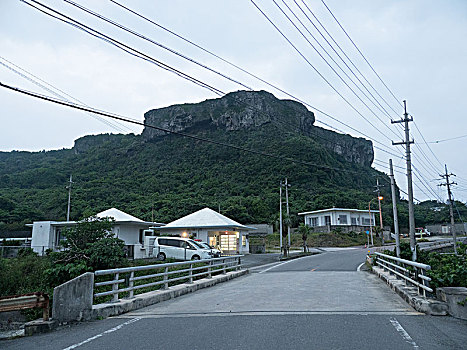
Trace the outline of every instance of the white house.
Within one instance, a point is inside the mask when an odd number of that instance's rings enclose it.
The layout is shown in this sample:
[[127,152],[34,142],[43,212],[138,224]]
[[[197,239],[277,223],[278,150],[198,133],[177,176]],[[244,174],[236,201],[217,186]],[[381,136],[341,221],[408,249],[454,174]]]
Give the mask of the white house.
[[172,222],[164,226],[158,228],[161,234],[166,235],[177,235],[183,237],[192,237],[203,241],[220,250],[224,254],[249,254],[248,231],[256,228],[243,225],[209,208],[205,208],[200,210]]
[[371,226],[375,227],[375,213],[380,213],[376,210],[371,210],[371,213],[367,210],[336,208],[329,208],[320,210],[298,213],[298,215],[304,215],[304,223],[319,232],[328,232],[334,229],[339,228],[346,232],[353,231],[359,232],[367,230]]
[[[144,221],[131,215],[119,210],[114,207],[94,215],[100,218],[110,217],[114,219],[115,223],[112,230],[116,237],[124,241],[127,256],[131,258],[142,258],[149,255],[149,249],[146,238],[154,233],[148,229],[151,227],[158,227],[164,225],[161,223],[156,223]],[[77,221],[38,221],[26,226],[32,226],[32,239],[31,246],[33,250],[43,256],[46,249],[57,250],[60,241],[64,239],[62,232],[64,228],[76,225]]]

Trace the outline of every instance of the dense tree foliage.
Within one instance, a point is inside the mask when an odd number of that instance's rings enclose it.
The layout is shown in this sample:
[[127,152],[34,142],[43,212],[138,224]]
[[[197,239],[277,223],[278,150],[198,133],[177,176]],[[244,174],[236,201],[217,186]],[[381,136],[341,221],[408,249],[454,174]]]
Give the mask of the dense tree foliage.
[[106,218],[89,217],[79,222],[76,225],[66,228],[63,233],[66,240],[61,241],[62,251],[49,253],[52,264],[50,268],[46,272],[52,285],[57,285],[73,278],[85,272],[118,267],[123,265],[127,262],[124,256],[124,242],[114,236],[111,230],[113,225],[113,220]]
[[[24,224],[37,220],[64,220],[66,215],[67,199],[66,187],[69,175],[73,174],[71,218],[77,220],[114,206],[143,219],[167,222],[207,206],[243,223],[271,223],[278,210],[278,189],[280,180],[287,176],[291,185],[289,196],[292,224],[298,226],[297,212],[334,207],[368,209],[368,201],[374,197],[373,188],[377,178],[386,185],[383,190],[383,223],[389,225],[392,221],[392,210],[387,176],[371,168],[349,162],[320,143],[321,139],[293,133],[282,132],[272,125],[265,125],[260,128],[227,132],[218,129],[190,130],[199,136],[297,160],[292,162],[245,152],[173,135],[167,135],[148,142],[136,135],[86,136],[86,147],[46,152],[0,152],[0,230],[24,229]],[[448,217],[446,205],[429,202],[416,207],[417,227],[433,222],[446,222]],[[401,226],[406,223],[406,203],[402,200],[399,204]],[[460,210],[467,216],[466,206],[459,202]],[[378,207],[373,201],[373,210]]]

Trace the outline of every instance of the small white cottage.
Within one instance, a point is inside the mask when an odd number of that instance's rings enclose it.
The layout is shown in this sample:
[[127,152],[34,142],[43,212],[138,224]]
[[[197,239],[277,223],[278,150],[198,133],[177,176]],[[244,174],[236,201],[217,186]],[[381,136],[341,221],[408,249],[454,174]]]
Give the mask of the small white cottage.
[[[94,215],[100,218],[110,217],[114,219],[115,223],[112,230],[116,237],[124,241],[126,253],[129,258],[142,258],[148,256],[148,246],[146,237],[154,232],[149,230],[150,227],[158,227],[164,225],[160,223],[147,222],[133,216],[115,208],[112,208]],[[59,249],[59,242],[64,239],[62,232],[64,228],[76,225],[77,221],[39,221],[27,225],[32,227],[32,237],[31,248],[40,255],[44,255],[47,249],[55,250]]]
[[218,249],[224,254],[249,254],[248,231],[256,228],[243,225],[209,208],[205,208],[176,220],[164,226],[157,228],[162,235],[177,235],[183,237],[191,237],[201,240]]
[[341,229],[345,232],[353,231],[358,232],[369,230],[370,226],[375,227],[375,213],[379,212],[376,210],[367,211],[369,210],[350,209],[338,208],[329,208],[320,210],[298,213],[298,215],[304,216],[304,223],[309,226],[314,228],[318,232],[328,232],[337,228]]

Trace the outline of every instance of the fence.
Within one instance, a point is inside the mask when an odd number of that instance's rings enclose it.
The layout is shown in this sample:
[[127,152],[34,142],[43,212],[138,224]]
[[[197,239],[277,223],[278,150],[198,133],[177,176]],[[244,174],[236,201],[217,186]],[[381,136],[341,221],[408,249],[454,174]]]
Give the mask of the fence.
[[[101,297],[112,296],[112,302],[119,301],[119,294],[125,293],[129,298],[133,298],[136,291],[142,292],[160,288],[167,289],[171,285],[184,281],[192,284],[194,279],[198,279],[204,277],[211,278],[213,274],[225,274],[230,270],[240,270],[242,266],[241,261],[242,254],[235,256],[225,257],[192,261],[160,264],[94,271],[95,281],[94,286],[95,291],[105,289],[109,289],[94,293],[94,299]],[[104,280],[99,276],[108,276],[110,275],[114,277],[109,280]],[[120,284],[125,284],[124,288],[120,288]]]
[[31,293],[27,294],[10,296],[0,297],[0,312],[19,310],[34,308],[38,307],[43,309],[43,320],[46,321],[49,319],[49,298],[47,294],[40,292],[35,293]]
[[[444,239],[428,242],[418,243],[418,246],[420,250],[425,250],[427,251],[436,250],[440,249],[453,247],[453,240],[454,239],[450,238],[448,239]],[[457,240],[458,244],[459,242],[466,243],[467,239],[464,237],[458,237]]]
[[431,269],[430,265],[423,264],[387,255],[382,253],[376,252],[376,264],[380,266],[384,270],[388,271],[405,280],[406,284],[409,283],[417,287],[418,293],[426,297],[426,292],[432,293],[434,291],[429,287],[430,277],[426,276],[426,271]]

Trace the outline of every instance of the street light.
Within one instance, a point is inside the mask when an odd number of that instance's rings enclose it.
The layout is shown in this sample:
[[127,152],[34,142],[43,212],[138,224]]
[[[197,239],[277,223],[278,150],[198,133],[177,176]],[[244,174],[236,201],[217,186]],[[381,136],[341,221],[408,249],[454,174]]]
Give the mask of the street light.
[[368,206],[369,210],[370,224],[371,244],[373,245],[373,232],[371,222],[372,224],[371,207],[371,202],[376,199],[378,199],[379,208],[380,220],[380,225],[382,237],[382,244],[384,244],[384,237],[382,231],[383,227],[382,220],[381,201],[382,200],[384,199],[383,196],[379,196],[376,198],[374,198],[369,201],[369,205]]
[[380,227],[381,231],[382,245],[384,245],[384,239],[383,228],[382,217],[381,200],[383,200],[383,196],[378,196],[379,213],[380,217]]

